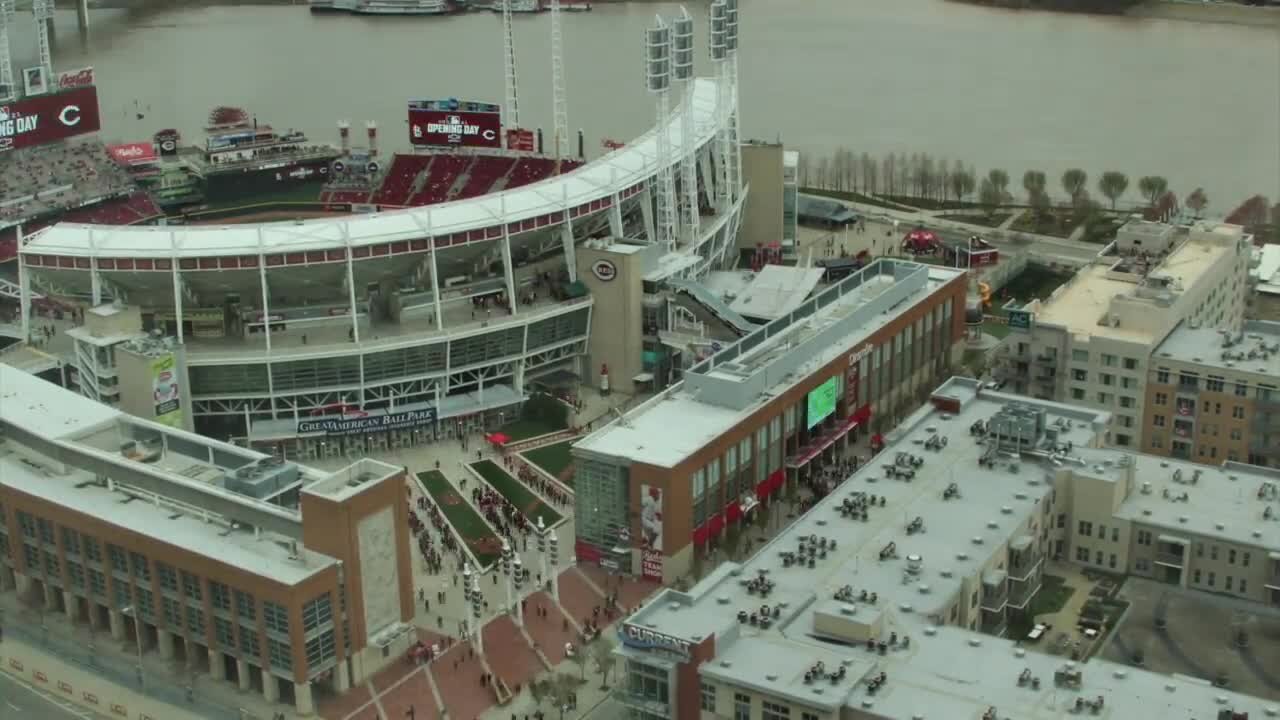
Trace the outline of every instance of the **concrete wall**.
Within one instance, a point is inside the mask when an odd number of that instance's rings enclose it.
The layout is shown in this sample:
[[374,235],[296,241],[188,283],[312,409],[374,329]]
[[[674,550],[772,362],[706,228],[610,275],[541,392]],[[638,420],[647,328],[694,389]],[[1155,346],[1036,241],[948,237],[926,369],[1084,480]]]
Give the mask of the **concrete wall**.
[[767,244],[781,241],[783,236],[783,146],[778,144],[746,143],[742,145],[742,169],[744,183],[749,184],[751,189],[743,211],[742,229],[737,240],[737,247],[741,249],[754,249],[759,244]]
[[[578,247],[576,255],[579,278],[587,287],[594,299],[592,326],[604,329],[591,333],[588,347],[590,360],[586,378],[593,387],[599,387],[601,366],[608,365],[611,390],[627,393],[634,392],[633,378],[643,370],[643,310],[641,305],[643,292],[643,253],[618,251],[588,244]],[[613,269],[613,276],[596,271],[598,263],[609,263]]]

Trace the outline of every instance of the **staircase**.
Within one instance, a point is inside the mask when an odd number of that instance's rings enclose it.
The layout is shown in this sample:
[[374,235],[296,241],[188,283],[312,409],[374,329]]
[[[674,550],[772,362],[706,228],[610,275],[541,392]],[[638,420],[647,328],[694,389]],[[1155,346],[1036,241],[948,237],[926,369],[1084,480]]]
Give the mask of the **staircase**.
[[731,309],[729,305],[717,295],[698,283],[686,280],[673,278],[668,280],[669,285],[678,292],[685,293],[718,318],[731,326],[741,335],[746,335],[759,327]]

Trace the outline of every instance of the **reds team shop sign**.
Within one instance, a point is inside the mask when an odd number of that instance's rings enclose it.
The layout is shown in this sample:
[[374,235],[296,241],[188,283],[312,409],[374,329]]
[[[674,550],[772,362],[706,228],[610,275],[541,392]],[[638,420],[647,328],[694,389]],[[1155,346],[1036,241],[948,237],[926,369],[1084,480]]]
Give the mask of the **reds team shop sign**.
[[0,151],[37,146],[79,135],[96,132],[100,129],[100,121],[96,87],[82,87],[67,91],[32,97],[0,106]]
[[412,145],[496,148],[502,147],[501,116],[497,113],[432,110],[409,108],[409,119]]

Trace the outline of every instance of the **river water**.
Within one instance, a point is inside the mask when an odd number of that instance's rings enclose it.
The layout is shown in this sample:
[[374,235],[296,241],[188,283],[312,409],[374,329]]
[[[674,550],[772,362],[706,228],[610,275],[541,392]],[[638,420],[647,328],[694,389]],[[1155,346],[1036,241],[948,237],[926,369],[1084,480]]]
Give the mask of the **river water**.
[[[1180,194],[1202,185],[1219,213],[1255,192],[1280,198],[1280,32],[1273,28],[991,10],[939,0],[741,0],[742,127],[745,136],[775,140],[818,155],[840,146],[877,155],[891,151],[932,153],[986,168],[1003,167],[1016,179],[1027,169],[1045,170],[1053,180],[1067,167],[1082,166],[1094,180],[1104,169],[1128,172],[1135,200],[1138,175],[1163,174]],[[95,65],[104,109],[104,133],[110,140],[141,140],[163,126],[194,134],[211,106],[226,104],[248,107],[260,120],[336,142],[336,120],[378,121],[384,149],[407,148],[405,100],[450,97],[503,102],[500,18],[489,14],[436,18],[368,18],[312,15],[300,6],[224,6],[94,11],[87,39],[76,32],[74,13],[59,11],[56,23],[54,65],[61,69]],[[569,123],[586,131],[588,154],[599,154],[601,138],[631,138],[653,124],[653,105],[643,88],[642,32],[657,12],[669,17],[680,7],[672,2],[598,5],[593,13],[565,14]],[[516,17],[522,125],[550,127],[549,23],[546,16]],[[35,52],[28,23],[13,30],[16,68],[28,65]],[[699,59],[705,58],[705,1],[687,3],[697,22]],[[147,117],[136,120],[135,103]]]

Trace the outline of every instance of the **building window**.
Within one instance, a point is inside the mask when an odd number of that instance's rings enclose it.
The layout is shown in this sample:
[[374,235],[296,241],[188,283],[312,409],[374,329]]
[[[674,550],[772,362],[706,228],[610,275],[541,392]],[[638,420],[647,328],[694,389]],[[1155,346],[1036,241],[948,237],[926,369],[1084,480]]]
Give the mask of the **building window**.
[[111,561],[112,571],[120,573],[127,574],[129,570],[127,555],[123,549],[117,546],[108,544],[108,550]]
[[174,568],[165,564],[160,562],[156,562],[156,570],[162,591],[177,593],[178,588],[177,583],[177,574]]
[[1232,591],[1234,584],[1234,578],[1231,576],[1226,576],[1225,579],[1224,587],[1226,591]]
[[273,668],[284,671],[292,671],[292,657],[289,647],[287,643],[277,641],[273,639],[268,639],[269,658],[269,663]]
[[1247,385],[1243,383],[1237,382],[1234,387],[1234,395],[1240,397],[1247,397]]
[[815,713],[805,711],[801,713],[801,720],[819,720],[819,716]]
[[1217,562],[1219,554],[1219,547],[1216,545],[1210,545],[1210,559]]
[[129,552],[129,565],[133,570],[133,577],[141,580],[146,583],[151,583],[151,566],[147,564],[147,557],[135,552]]
[[214,618],[215,634],[215,640],[220,647],[230,650],[235,650],[235,641],[233,628],[230,622],[221,618]]
[[1112,527],[1112,542],[1119,542],[1119,527]]
[[1072,361],[1077,362],[1088,362],[1089,358],[1089,352],[1085,350],[1076,349],[1072,351]]
[[1223,378],[1211,375],[1207,378],[1206,385],[1206,390],[1212,392],[1224,392],[1224,382]]
[[1248,567],[1250,563],[1251,553],[1249,552],[1242,552],[1241,563],[1242,567]]
[[230,611],[231,607],[231,593],[229,588],[224,584],[216,581],[210,580],[209,585],[211,600],[211,604],[214,610]]
[[1140,558],[1135,561],[1135,570],[1139,572],[1145,572],[1149,570],[1149,562],[1145,559]]
[[1089,552],[1088,548],[1082,546],[1078,546],[1076,552],[1076,557],[1077,561],[1087,563],[1089,560]]
[[1137,544],[1147,546],[1151,545],[1152,535],[1150,531],[1142,530],[1137,531]]
[[752,720],[752,713],[751,700],[750,696],[740,693],[735,693],[735,697],[734,720]]
[[1125,357],[1123,363],[1124,369],[1129,370],[1138,370],[1138,360],[1135,358]]
[[1170,377],[1170,373],[1168,369],[1162,368],[1157,370],[1156,379],[1158,383],[1164,384],[1168,384]]
[[1243,419],[1245,416],[1244,407],[1237,405],[1232,407],[1232,417],[1236,419]]
[[1154,396],[1154,404],[1158,406],[1164,406],[1168,404],[1168,397],[1167,393],[1157,392]]
[[1072,369],[1072,380],[1079,382],[1087,382],[1088,378],[1088,371],[1081,369]]
[[1078,526],[1078,530],[1079,534],[1086,536],[1092,536],[1092,523],[1087,521],[1079,521]]
[[302,615],[304,634],[308,634],[321,627],[331,623],[332,619],[332,611],[330,597],[327,592],[303,605]]
[[1105,525],[1099,525],[1097,537],[1102,540],[1106,541],[1107,529]]
[[1126,434],[1116,434],[1115,439],[1116,445],[1121,446],[1129,446],[1131,443],[1131,436]]
[[1135,398],[1128,396],[1119,396],[1119,406],[1122,408],[1131,408],[1135,407],[1136,403]]
[[202,638],[205,634],[205,624],[203,611],[197,608],[188,606],[186,609],[186,627],[188,631],[193,637]]
[[1159,449],[1163,448],[1163,439],[1157,436],[1151,439],[1150,447],[1154,449]]
[[241,618],[252,621],[256,619],[256,606],[254,597],[250,594],[239,590],[235,591],[237,613]]
[[716,687],[704,681],[700,684],[700,709],[711,713],[716,713]]
[[1193,578],[1192,580],[1193,584],[1201,584],[1202,575],[1201,570],[1197,569],[1193,571]]
[[100,545],[96,539],[88,536],[80,536],[83,542],[85,558],[90,561],[100,563],[102,560],[101,549]]
[[1239,583],[1238,592],[1242,594],[1247,593],[1247,581],[1245,578],[1241,578]]
[[256,631],[247,628],[241,624],[238,632],[239,646],[241,652],[249,658],[256,659],[260,657],[260,648],[258,635]]
[[64,553],[68,555],[79,555],[80,551],[80,542],[79,535],[75,530],[65,527],[61,528]]
[[1105,386],[1111,386],[1115,384],[1115,375],[1108,373],[1100,373],[1100,379],[1101,383]]
[[162,597],[163,618],[170,627],[181,628],[182,623],[182,619],[181,609],[177,601],[168,597]]
[[1237,555],[1237,551],[1234,549],[1228,549],[1228,564],[1235,564]]
[[97,597],[105,597],[106,593],[106,589],[105,576],[99,571],[91,568],[89,571],[90,592]]
[[1117,356],[1113,355],[1115,354],[1101,353],[1101,359],[1102,365],[1108,367],[1115,367],[1117,360]]
[[1117,555],[1113,553],[1109,555],[1109,560],[1108,564],[1110,569],[1115,569],[1117,566]]
[[766,700],[762,702],[762,720],[788,720],[790,717],[790,707]]
[[271,601],[264,601],[263,606],[263,616],[265,629],[269,632],[274,632],[283,635],[288,635],[289,629],[289,621],[287,609]]
[[1095,564],[1102,565],[1104,561],[1104,553],[1100,550],[1096,551]]
[[1085,396],[1085,391],[1081,388],[1071,388],[1071,395],[1073,400],[1084,400]]
[[184,571],[182,575],[183,590],[186,597],[192,600],[198,601],[202,600],[202,594],[200,581],[199,577],[193,575]]
[[55,544],[55,536],[52,523],[43,518],[37,518],[37,522],[39,531],[40,538],[44,543]]
[[1210,571],[1208,574],[1208,584],[1210,587],[1214,587],[1216,583],[1216,576],[1214,572]]
[[336,657],[336,648],[333,629],[329,629],[306,641],[305,649],[308,669],[313,672]]

